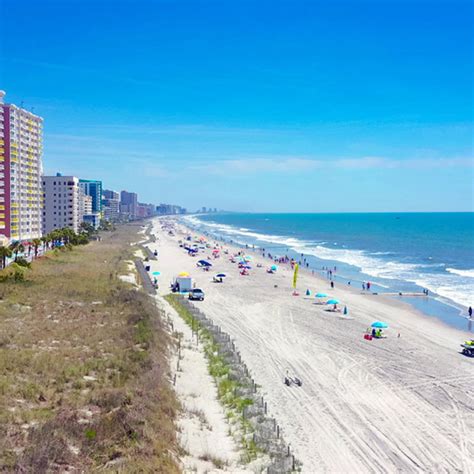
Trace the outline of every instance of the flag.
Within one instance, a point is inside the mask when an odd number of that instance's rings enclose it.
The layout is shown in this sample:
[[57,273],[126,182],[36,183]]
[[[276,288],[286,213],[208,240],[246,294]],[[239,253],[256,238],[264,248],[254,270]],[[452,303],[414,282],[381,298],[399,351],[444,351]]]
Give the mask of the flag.
[[296,286],[298,274],[298,268],[299,268],[298,264],[295,264],[294,268],[293,283],[293,288],[297,289],[296,288]]

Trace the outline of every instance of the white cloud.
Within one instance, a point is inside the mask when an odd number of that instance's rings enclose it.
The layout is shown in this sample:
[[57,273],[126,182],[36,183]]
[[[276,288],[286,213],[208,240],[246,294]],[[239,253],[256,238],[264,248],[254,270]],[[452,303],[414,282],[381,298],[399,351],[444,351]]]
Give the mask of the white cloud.
[[315,159],[305,157],[244,157],[237,159],[224,159],[188,166],[188,169],[215,174],[248,174],[260,172],[270,172],[301,173],[317,169],[340,169],[351,170],[374,169],[437,169],[457,167],[473,168],[474,164],[472,158],[447,158],[407,159],[394,159],[382,157],[368,157],[355,158]]

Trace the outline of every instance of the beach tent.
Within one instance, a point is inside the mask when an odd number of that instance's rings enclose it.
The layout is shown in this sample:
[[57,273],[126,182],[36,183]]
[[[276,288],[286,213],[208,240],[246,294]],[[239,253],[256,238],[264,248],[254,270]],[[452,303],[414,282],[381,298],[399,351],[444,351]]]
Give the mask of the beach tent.
[[193,287],[192,280],[192,278],[188,276],[177,276],[175,279],[175,286],[177,287],[178,291],[182,293],[191,291]]

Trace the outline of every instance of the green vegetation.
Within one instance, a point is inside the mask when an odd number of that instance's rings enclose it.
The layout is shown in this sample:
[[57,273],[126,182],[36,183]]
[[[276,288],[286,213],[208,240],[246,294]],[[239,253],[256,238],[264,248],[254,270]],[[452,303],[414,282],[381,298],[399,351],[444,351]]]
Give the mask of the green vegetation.
[[225,407],[227,411],[227,418],[230,420],[236,420],[239,424],[243,435],[241,441],[244,450],[247,456],[247,461],[250,462],[257,456],[258,450],[254,442],[248,435],[253,432],[253,427],[243,416],[245,407],[254,404],[251,399],[243,397],[238,394],[238,389],[246,387],[243,383],[229,378],[230,366],[222,356],[218,352],[218,346],[213,339],[212,334],[195,319],[190,311],[181,304],[177,295],[173,294],[165,295],[165,298],[168,302],[191,328],[194,332],[198,333],[200,342],[203,344],[208,363],[209,374],[215,379],[219,399]]
[[45,256],[35,261],[30,269],[14,263],[0,272],[0,276],[17,273],[22,276],[5,278],[0,284],[0,472],[52,472],[104,470],[108,472],[179,472],[175,458],[178,451],[174,421],[178,405],[168,379],[167,356],[170,339],[162,324],[161,315],[148,295],[119,280],[117,275],[128,271],[126,261],[132,258],[133,247],[129,244],[137,238],[138,226],[127,225],[102,235],[102,240],[85,245],[73,246],[74,236],[63,232],[48,236],[42,242],[44,246],[60,238],[65,246],[47,252]]

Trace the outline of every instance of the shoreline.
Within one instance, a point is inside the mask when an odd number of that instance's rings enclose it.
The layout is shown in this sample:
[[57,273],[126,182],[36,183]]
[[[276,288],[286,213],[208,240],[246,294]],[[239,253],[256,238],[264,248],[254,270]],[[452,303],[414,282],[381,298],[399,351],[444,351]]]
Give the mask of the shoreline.
[[[467,307],[453,301],[445,301],[445,298],[434,293],[437,296],[425,296],[421,294],[413,296],[416,292],[412,291],[401,291],[402,295],[398,296],[399,292],[395,290],[388,292],[384,289],[391,289],[379,283],[371,281],[375,287],[382,288],[382,291],[370,292],[360,290],[359,295],[371,295],[383,298],[387,303],[392,302],[399,304],[408,305],[410,310],[431,321],[435,320],[441,323],[445,327],[451,328],[470,333],[474,333],[474,320],[462,315],[462,309],[467,312]],[[194,227],[181,218],[178,218],[178,222],[192,233],[204,234],[206,237],[226,246],[252,253],[260,257],[266,262],[271,262],[268,258],[262,256],[262,249],[269,250],[276,248],[286,249],[288,254],[302,255],[289,247],[282,245],[277,247],[257,246],[237,242],[220,234],[216,235],[208,231],[204,231]],[[339,286],[339,288],[345,287],[347,291],[359,292],[353,285],[347,285],[347,281],[354,283],[362,284],[363,280],[348,277],[337,272],[333,274],[333,279]],[[322,275],[323,271],[320,269],[307,268],[300,265],[299,270],[300,274],[305,273],[309,276],[319,278],[322,282],[331,281]],[[453,310],[459,311],[457,315],[448,315],[446,316],[441,313],[444,307]],[[431,305],[424,311],[419,306],[423,302],[427,302]],[[401,298],[420,298],[420,301],[401,301]],[[303,257],[316,258],[314,255],[303,254]],[[391,293],[389,296],[385,293]]]
[[[369,298],[373,297],[390,306],[396,309],[398,308],[403,309],[412,313],[426,322],[433,323],[439,326],[439,329],[446,330],[453,330],[461,333],[465,333],[464,338],[472,337],[469,331],[465,331],[459,328],[453,326],[439,318],[426,314],[408,302],[400,299],[404,297],[410,297],[409,295],[405,295],[400,298],[396,296],[377,292],[377,293],[359,290],[351,285],[345,285],[340,283],[337,287],[338,291],[346,292],[363,297]],[[191,233],[196,232],[204,235],[215,242],[232,250],[236,253],[243,250],[247,253],[251,254],[259,259],[259,263],[270,265],[274,262],[267,257],[263,257],[259,248],[245,247],[245,246],[219,239],[207,232],[203,233],[187,225],[179,218],[178,223],[185,228]],[[302,274],[315,280],[322,286],[326,285],[330,285],[330,280],[320,274],[321,270],[315,270],[313,274],[311,269],[306,268],[299,266],[299,281]],[[289,264],[283,264],[277,263],[279,268],[283,267],[284,269],[292,274],[293,270],[291,270]],[[301,297],[304,297],[303,293],[299,293]],[[433,298],[429,296],[425,298]],[[299,290],[303,292],[306,290]]]
[[[197,303],[202,311],[232,337],[245,362],[269,403],[269,408],[281,426],[283,434],[303,464],[303,472],[371,472],[460,470],[474,473],[474,447],[468,440],[474,426],[470,408],[473,398],[468,389],[474,379],[472,361],[459,353],[459,344],[471,335],[414,311],[408,304],[358,294],[357,290],[337,287],[330,292],[328,281],[301,273],[299,287],[327,291],[348,305],[352,321],[330,312],[302,296],[292,297],[292,272],[284,268],[271,275],[266,273],[267,258],[263,268],[254,268],[249,276],[239,276],[236,266],[223,257],[213,260],[213,272],[204,272],[196,267],[197,258],[189,257],[177,243],[185,234],[184,226],[174,220],[175,236],[170,236],[161,229],[162,220],[156,218],[153,231],[158,238],[150,247],[158,249],[158,262],[152,262],[153,269],[161,271],[159,292],[164,295],[170,292],[168,284],[181,271],[189,271],[206,295],[205,300]],[[386,340],[364,341],[363,334],[374,319],[389,323]],[[286,387],[283,381],[286,370],[304,380],[301,388]],[[228,275],[224,284],[212,283],[212,274],[222,271]],[[256,255],[254,264],[263,259]],[[207,258],[208,248],[201,258]]]

